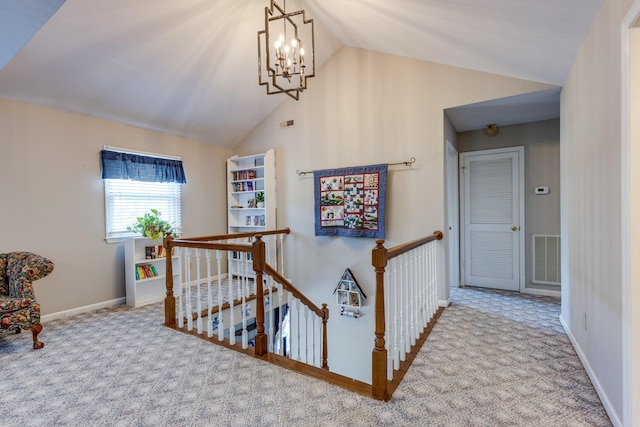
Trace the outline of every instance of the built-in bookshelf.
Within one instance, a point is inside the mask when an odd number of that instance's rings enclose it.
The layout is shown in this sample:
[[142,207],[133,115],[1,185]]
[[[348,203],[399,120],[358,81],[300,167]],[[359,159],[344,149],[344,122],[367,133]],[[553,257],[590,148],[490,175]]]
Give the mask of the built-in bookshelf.
[[232,233],[275,229],[276,219],[275,162],[274,150],[270,149],[265,153],[243,157],[235,156],[227,159],[228,193],[228,231]]
[[[162,246],[162,239],[155,240],[139,237],[125,238],[125,266],[126,300],[128,306],[137,307],[163,300],[166,295],[166,255]],[[179,258],[175,256],[171,258],[174,280],[174,284],[179,284],[181,272]]]
[[[227,160],[228,201],[228,230],[230,234],[235,233],[250,232],[276,229],[276,185],[275,162],[275,151],[271,149],[264,153],[242,157],[234,156]],[[236,254],[229,255],[229,273],[236,276],[239,271],[243,269],[242,262],[250,264],[251,260],[244,260]]]

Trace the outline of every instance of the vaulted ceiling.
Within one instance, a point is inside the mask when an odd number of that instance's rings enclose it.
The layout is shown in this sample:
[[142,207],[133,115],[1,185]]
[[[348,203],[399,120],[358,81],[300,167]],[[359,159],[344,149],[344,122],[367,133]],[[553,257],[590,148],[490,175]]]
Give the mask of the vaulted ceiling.
[[[283,95],[266,96],[264,88],[257,84],[257,31],[264,26],[264,9],[270,0],[0,0],[0,96],[135,125],[231,148],[282,102],[294,102]],[[287,0],[287,11],[304,8],[316,27],[316,73],[322,73],[322,63],[343,45],[561,86],[602,0]],[[532,121],[549,114],[551,102],[559,114],[559,89],[515,100],[529,112],[529,118],[508,118],[510,100],[491,101],[493,120],[485,120],[482,105],[460,107],[449,112],[458,130],[468,130],[479,124],[495,121],[495,114],[502,114],[501,125],[511,120]],[[313,79],[309,80],[309,91],[313,90]],[[535,117],[534,111],[545,113]]]

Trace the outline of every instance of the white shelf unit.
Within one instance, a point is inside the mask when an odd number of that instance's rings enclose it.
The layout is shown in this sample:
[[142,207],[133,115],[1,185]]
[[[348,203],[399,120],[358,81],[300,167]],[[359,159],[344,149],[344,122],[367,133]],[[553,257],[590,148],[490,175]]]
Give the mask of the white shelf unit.
[[[162,239],[155,240],[139,237],[133,237],[125,239],[125,253],[126,301],[128,306],[137,307],[161,301],[166,297],[166,257],[162,257],[151,259],[146,258],[145,248],[153,246],[157,247],[162,245]],[[136,271],[138,266],[153,266],[159,275],[140,279],[136,279]],[[173,255],[172,260],[172,264],[174,280],[174,289],[180,283],[181,277],[181,269],[179,257]]]
[[[276,230],[276,188],[275,155],[274,148],[264,153],[242,157],[236,156],[227,159],[227,180],[228,230],[230,234],[237,233]],[[234,253],[229,255],[229,275],[237,275],[242,268],[242,262],[247,263],[252,261],[243,261],[239,263]],[[260,207],[257,206],[256,198],[258,193],[264,193],[264,205]],[[247,276],[252,276],[253,272],[249,266],[251,273]]]

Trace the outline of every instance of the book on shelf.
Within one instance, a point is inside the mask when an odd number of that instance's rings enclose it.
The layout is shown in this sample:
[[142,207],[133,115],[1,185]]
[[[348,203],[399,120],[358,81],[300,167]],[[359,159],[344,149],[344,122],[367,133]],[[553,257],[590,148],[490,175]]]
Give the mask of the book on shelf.
[[165,256],[165,252],[163,246],[161,245],[157,245],[159,246],[146,246],[145,249],[145,259],[153,259],[160,258]]
[[159,275],[156,267],[152,264],[141,264],[136,266],[136,280],[140,280],[155,277]]
[[234,171],[232,175],[233,177],[233,181],[240,181],[256,179],[256,171],[251,169],[248,170]]

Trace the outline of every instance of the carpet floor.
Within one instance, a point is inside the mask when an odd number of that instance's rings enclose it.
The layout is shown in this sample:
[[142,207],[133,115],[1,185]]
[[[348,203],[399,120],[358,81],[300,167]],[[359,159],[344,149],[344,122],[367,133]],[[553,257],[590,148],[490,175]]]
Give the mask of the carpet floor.
[[161,303],[135,309],[123,305],[46,323],[40,339],[47,344],[42,350],[31,351],[31,334],[0,335],[0,413],[2,426],[416,426],[610,426],[610,420],[559,322],[560,305],[558,299],[470,288],[453,290],[451,306],[446,309],[390,402],[379,402],[161,326],[164,314]]

